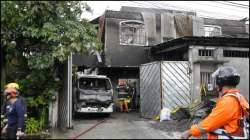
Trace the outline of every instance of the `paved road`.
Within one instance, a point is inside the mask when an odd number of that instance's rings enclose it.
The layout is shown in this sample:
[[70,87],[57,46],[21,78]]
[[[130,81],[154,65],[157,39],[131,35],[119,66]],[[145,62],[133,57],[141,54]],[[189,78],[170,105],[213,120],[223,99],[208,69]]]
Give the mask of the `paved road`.
[[176,132],[177,133],[171,133],[162,131],[158,129],[153,128],[151,124],[153,122],[151,121],[140,118],[138,113],[114,113],[109,117],[101,117],[91,116],[83,118],[79,117],[78,119],[73,121],[74,127],[75,128],[70,130],[70,129],[65,132],[56,132],[52,133],[52,138],[64,139],[68,139],[73,137],[72,136],[76,135],[85,130],[86,130],[102,119],[107,118],[107,120],[85,134],[79,137],[79,139],[161,139],[180,138],[180,133]]

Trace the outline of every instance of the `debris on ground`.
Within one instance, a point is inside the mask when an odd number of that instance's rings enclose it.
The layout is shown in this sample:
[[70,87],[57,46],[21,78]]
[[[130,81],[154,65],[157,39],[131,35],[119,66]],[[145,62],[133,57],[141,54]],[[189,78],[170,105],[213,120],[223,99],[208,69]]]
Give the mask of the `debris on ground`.
[[181,120],[190,118],[191,116],[189,112],[188,108],[179,107],[172,112],[171,113],[171,119],[176,120]]
[[167,108],[163,108],[161,111],[160,116],[160,122],[168,120],[171,120],[170,116],[171,114],[171,110]]
[[159,129],[163,131],[170,132],[182,132],[188,129],[190,125],[188,124],[190,124],[190,120],[188,119],[184,119],[182,120],[177,120],[161,121],[163,122],[156,121],[153,123],[151,123],[152,127],[156,129]]
[[201,102],[196,101],[192,103],[187,106],[180,106],[172,110],[171,109],[170,118],[171,120],[162,121],[158,121],[159,118],[159,116],[157,116],[158,119],[155,119],[155,120],[151,122],[152,127],[156,129],[159,129],[166,132],[184,132],[184,131],[189,129],[193,124],[197,124],[198,123],[208,115],[211,111],[215,104],[214,100],[205,100]]
[[196,101],[187,106],[180,106],[175,109],[171,112],[171,119],[177,120],[188,119],[202,119],[206,117],[211,111],[215,104],[214,100],[205,100],[201,102]]

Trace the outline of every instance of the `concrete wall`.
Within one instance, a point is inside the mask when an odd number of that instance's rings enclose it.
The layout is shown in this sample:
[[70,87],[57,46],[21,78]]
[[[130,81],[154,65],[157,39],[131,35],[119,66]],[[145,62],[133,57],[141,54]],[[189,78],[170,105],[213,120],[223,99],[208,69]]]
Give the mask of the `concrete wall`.
[[[245,32],[246,27],[245,26],[245,22],[243,21],[234,20],[220,19],[212,19],[204,18],[204,24],[207,25],[214,25],[221,26],[222,34],[227,35],[233,36],[236,37],[240,36],[245,35],[247,36],[246,31]],[[249,37],[249,34],[248,36]]]
[[[140,12],[143,18],[148,39],[148,44],[149,46],[162,43],[167,41],[178,37],[176,32],[177,24],[175,24],[175,16],[182,14],[183,15],[187,15],[191,16],[192,20],[192,34],[190,35],[197,36],[205,36],[204,29],[204,25],[217,25],[222,27],[222,33],[224,34],[237,36],[238,35],[243,36],[241,35],[247,34],[245,30],[245,23],[238,21],[227,20],[217,19],[205,19],[196,17],[190,13],[180,13],[169,10],[160,10],[140,8],[130,7],[122,7],[120,14],[125,11],[130,12]],[[105,18],[105,47],[104,45],[105,52],[104,57],[105,61],[105,65],[109,67],[115,67],[134,66],[138,67],[139,65],[153,61],[153,58],[150,57],[148,50],[148,48],[142,46],[130,45],[120,45],[120,28],[119,22],[129,20],[129,16],[125,19],[118,19],[119,15],[114,18]],[[187,17],[183,16],[182,20],[181,18],[182,23],[178,24],[180,28],[186,25],[185,20]]]
[[120,11],[140,12],[143,16],[144,20],[144,23],[150,28],[147,28],[149,32],[148,31],[149,37],[149,44],[158,44],[174,38],[176,38],[176,31],[174,15],[187,15],[191,17],[192,17],[193,23],[193,35],[196,36],[204,36],[204,32],[203,25],[204,22],[202,18],[196,17],[196,13],[192,12],[181,11],[173,10],[161,9],[147,8],[129,7],[123,6]]
[[[241,77],[240,82],[238,86],[238,87],[241,91],[241,94],[245,96],[249,102],[249,58],[238,58],[234,57],[236,58],[230,57],[224,57],[225,60],[230,61],[223,64],[226,66],[233,66],[237,69],[240,74]],[[248,47],[247,49],[240,49],[243,50],[247,50],[249,51]],[[225,48],[226,50],[231,49],[229,48]],[[237,50],[239,50],[238,48]]]
[[[183,15],[170,13],[158,13],[146,12],[142,12],[142,13],[148,34],[148,44],[151,45],[159,44],[166,41],[177,38],[181,36],[204,36],[205,34],[203,26],[204,26],[204,22],[202,18],[197,17],[189,15],[190,21],[189,23],[187,19],[187,18],[188,17]],[[178,35],[177,30],[178,28],[182,29],[182,34]],[[176,19],[177,18],[180,20],[176,21]]]
[[195,48],[192,46],[190,46],[188,52],[189,50],[188,56],[189,54],[190,69],[191,85],[191,95],[192,99],[191,102],[194,102],[196,100],[200,101],[201,100],[200,91],[200,64],[196,63],[192,63],[194,62],[196,58],[195,56],[199,55],[198,54],[197,49],[193,49]]
[[149,54],[148,50],[149,48],[143,46],[129,45],[121,45],[120,42],[119,23],[125,20],[112,18],[108,18],[106,19],[105,30],[105,64],[106,66],[115,67],[124,66],[122,67],[131,66],[137,66],[137,67],[141,64],[146,63],[150,61],[148,54]]
[[142,12],[143,17],[145,25],[148,38],[148,45],[153,45],[159,43],[158,41],[157,43],[156,34],[157,36],[156,29],[156,18],[154,13],[148,12]]
[[170,13],[164,13],[162,14],[161,15],[161,26],[162,24],[161,35],[162,39],[161,42],[164,42],[168,40],[169,39],[176,38],[176,33],[174,25],[174,15]]
[[[186,19],[186,16],[190,16],[192,19],[193,24],[193,35],[196,36],[204,36],[203,21],[203,19],[194,16],[197,14],[193,12],[179,11],[175,10],[159,9],[149,8],[129,7],[123,6],[120,11],[122,12],[126,11],[127,12],[137,12],[142,14],[143,15],[143,19],[145,24],[148,35],[148,45],[153,45],[168,41],[177,37],[176,34],[175,16],[184,16],[183,20]],[[181,22],[182,29],[187,29],[183,28],[183,24],[187,24],[185,20],[182,24]],[[191,28],[187,28],[190,29],[192,30]],[[190,34],[192,34],[191,31]]]
[[[202,46],[189,46],[189,59],[191,71],[191,93],[193,97],[193,102],[195,99],[200,100],[201,100],[200,91],[200,80],[201,78],[200,73],[201,71],[206,72],[211,72],[215,70],[220,66],[232,66],[236,68],[239,72],[241,76],[241,81],[238,87],[241,91],[241,92],[249,101],[249,58],[226,57],[223,57],[223,50],[236,50],[249,51],[249,49],[248,48],[244,48],[224,47]],[[205,49],[204,48],[214,49],[214,56],[199,56],[198,52],[200,48],[201,49]]]
[[204,36],[205,35],[204,24],[204,19],[202,18],[193,16],[193,36]]
[[241,76],[240,83],[238,86],[238,87],[241,91],[241,94],[245,96],[249,102],[249,59],[239,58],[234,58],[230,60],[230,62],[224,64],[226,67],[226,65],[230,66],[234,66],[239,72]]
[[[120,11],[140,12],[142,13],[161,14],[161,19],[164,20],[166,20],[162,17],[166,15],[164,14],[178,14],[189,15],[194,16],[193,21],[193,30],[194,36],[203,36],[204,34],[203,23],[206,25],[214,25],[221,26],[222,28],[222,34],[227,35],[238,37],[249,37],[249,31],[247,31],[248,33],[247,35],[246,30],[245,21],[232,20],[222,19],[216,19],[204,18],[204,19],[196,17],[196,13],[193,12],[179,11],[174,10],[147,8],[131,7],[123,6]],[[162,23],[160,24],[164,26],[164,24]],[[150,27],[156,27],[154,26],[156,25],[152,26]]]

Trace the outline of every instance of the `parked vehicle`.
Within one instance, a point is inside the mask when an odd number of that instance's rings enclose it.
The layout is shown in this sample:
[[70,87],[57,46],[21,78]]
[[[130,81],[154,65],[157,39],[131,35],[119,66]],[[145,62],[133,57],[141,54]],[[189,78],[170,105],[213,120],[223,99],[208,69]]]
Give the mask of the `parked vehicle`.
[[101,75],[89,75],[81,73],[77,73],[77,77],[75,81],[75,85],[73,93],[73,115],[76,113],[104,113],[111,114],[113,111],[113,105],[114,107],[113,98],[113,92],[112,85],[110,80],[107,76]]

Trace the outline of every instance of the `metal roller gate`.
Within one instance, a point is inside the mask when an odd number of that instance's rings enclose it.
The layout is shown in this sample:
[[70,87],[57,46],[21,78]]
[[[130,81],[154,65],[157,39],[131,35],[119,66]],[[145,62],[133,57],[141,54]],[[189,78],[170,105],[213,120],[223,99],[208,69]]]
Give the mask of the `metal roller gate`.
[[141,113],[142,117],[147,118],[152,118],[159,114],[161,109],[166,107],[167,108],[172,109],[178,106],[188,105],[191,101],[190,86],[190,82],[189,65],[188,61],[162,61],[160,62],[155,62],[141,65],[140,70],[140,87]]

